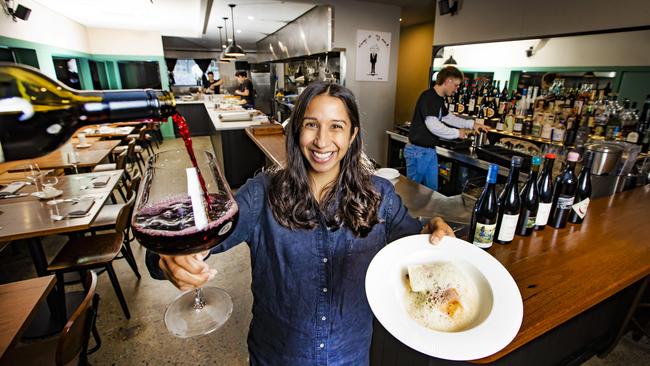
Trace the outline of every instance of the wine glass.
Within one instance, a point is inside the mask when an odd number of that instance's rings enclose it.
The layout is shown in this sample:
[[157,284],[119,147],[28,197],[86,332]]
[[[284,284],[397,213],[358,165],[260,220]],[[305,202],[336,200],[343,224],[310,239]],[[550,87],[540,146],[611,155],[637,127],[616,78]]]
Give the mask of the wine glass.
[[37,163],[30,163],[32,164],[28,164],[28,175],[26,175],[26,178],[31,181],[34,185],[37,192],[40,190],[38,184],[41,173],[40,169]]
[[[79,174],[78,169],[78,165],[80,161],[80,158],[78,152],[74,151],[72,151],[67,153],[67,159],[69,164],[73,166],[76,175],[78,175]],[[74,178],[77,179],[81,179],[78,176]]]
[[52,200],[47,203],[52,204],[56,203],[54,198],[56,190],[54,187],[59,181],[57,176],[52,172],[41,175],[41,183],[43,187],[42,191],[45,198],[46,197],[52,195]]
[[[186,150],[171,150],[158,153],[149,158],[132,219],[132,229],[140,244],[157,253],[168,255],[186,255],[202,252],[220,244],[233,230],[238,218],[238,208],[226,181],[220,171],[215,156],[207,151],[194,151],[196,158],[196,165],[192,164],[192,160]],[[166,309],[164,319],[168,330],[174,335],[183,338],[207,334],[221,327],[230,317],[233,307],[230,295],[224,290],[213,287],[204,287],[182,293]]]

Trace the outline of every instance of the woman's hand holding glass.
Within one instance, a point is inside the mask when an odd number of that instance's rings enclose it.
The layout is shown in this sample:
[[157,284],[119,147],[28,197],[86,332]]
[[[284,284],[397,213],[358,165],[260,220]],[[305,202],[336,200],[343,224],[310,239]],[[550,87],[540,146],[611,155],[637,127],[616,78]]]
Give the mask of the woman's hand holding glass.
[[439,242],[444,236],[455,237],[454,231],[452,229],[442,218],[438,217],[433,217],[429,222],[425,224],[421,232],[423,234],[430,234],[429,240],[433,244],[438,244]]
[[199,253],[188,255],[160,255],[159,265],[168,280],[181,290],[186,291],[202,287],[216,275],[217,271],[211,268],[204,262],[204,258],[208,255],[209,251],[205,251]]

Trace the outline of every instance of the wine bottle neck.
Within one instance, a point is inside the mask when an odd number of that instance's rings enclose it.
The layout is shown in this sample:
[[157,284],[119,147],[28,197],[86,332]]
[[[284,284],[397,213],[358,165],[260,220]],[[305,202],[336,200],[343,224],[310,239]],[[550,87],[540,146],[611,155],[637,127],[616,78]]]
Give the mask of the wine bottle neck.
[[83,96],[96,96],[102,99],[100,102],[87,102],[82,105],[86,124],[149,119],[160,120],[175,114],[175,100],[172,93],[166,91],[149,89],[142,90],[89,91],[78,93]]

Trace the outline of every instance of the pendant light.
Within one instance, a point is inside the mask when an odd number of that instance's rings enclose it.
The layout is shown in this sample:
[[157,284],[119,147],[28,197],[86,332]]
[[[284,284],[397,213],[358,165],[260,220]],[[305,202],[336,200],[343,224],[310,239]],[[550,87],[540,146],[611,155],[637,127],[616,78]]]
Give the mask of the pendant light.
[[[219,47],[220,47],[222,51],[223,49],[222,33],[221,31],[223,27],[222,26],[218,26],[220,39]],[[230,63],[230,60],[228,59],[224,59],[223,57],[223,53],[221,53],[219,58],[218,59],[218,63]]]
[[[225,48],[222,43],[222,49],[221,58],[219,59],[224,60],[231,61],[236,60],[236,57],[232,56],[228,56],[225,51],[226,46]],[[228,17],[223,17],[224,23],[225,34],[226,40],[228,40],[227,31],[227,23]]]
[[442,64],[445,65],[457,65],[457,61],[453,58],[453,55],[452,55]]
[[236,5],[237,4],[228,4],[228,5],[231,9],[231,14],[232,22],[231,20],[233,35],[233,40],[231,44],[226,48],[225,52],[224,52],[226,56],[230,56],[239,57],[245,56],[245,52],[244,51],[240,46],[236,44],[235,30],[234,25],[234,10],[233,10]]

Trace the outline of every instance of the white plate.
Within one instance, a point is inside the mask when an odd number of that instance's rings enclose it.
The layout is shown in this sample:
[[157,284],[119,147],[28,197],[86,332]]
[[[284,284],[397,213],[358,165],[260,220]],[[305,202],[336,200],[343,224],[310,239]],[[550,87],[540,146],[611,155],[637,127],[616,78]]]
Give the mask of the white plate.
[[[451,360],[474,360],[492,355],[507,346],[516,335],[521,325],[523,314],[523,306],[521,295],[515,282],[507,270],[487,252],[469,243],[456,238],[446,237],[437,245],[431,245],[426,234],[402,238],[384,247],[373,259],[369,266],[366,276],[366,292],[371,309],[384,328],[403,343],[418,351],[434,357]],[[405,277],[408,265],[429,263],[438,261],[451,262],[458,266],[466,276],[477,285],[481,307],[477,321],[467,329],[456,332],[434,331],[419,324],[408,315],[405,304],[406,286]]]
[[75,146],[80,149],[87,148],[91,146],[92,146],[92,144],[87,143],[83,144],[79,144]]
[[46,194],[46,193],[42,191],[39,191],[31,193],[31,195],[40,199],[51,199],[59,196],[64,192],[61,190],[56,189]]
[[400,174],[398,170],[391,168],[382,168],[377,170],[376,170],[374,174],[380,177],[390,180],[399,178]]

